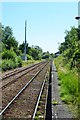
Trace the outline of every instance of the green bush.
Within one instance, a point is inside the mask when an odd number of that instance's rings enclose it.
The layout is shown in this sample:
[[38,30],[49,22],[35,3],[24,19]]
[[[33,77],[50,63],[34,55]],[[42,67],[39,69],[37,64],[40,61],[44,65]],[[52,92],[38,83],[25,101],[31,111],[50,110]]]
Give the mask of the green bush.
[[2,59],[11,59],[15,61],[15,59],[17,56],[15,52],[11,49],[12,50],[6,50],[2,52]]
[[3,58],[1,67],[3,71],[9,70],[17,67],[21,67],[22,65],[22,60],[19,55],[18,57],[15,52],[11,49],[12,50],[6,50],[2,52],[2,60]]
[[2,68],[3,71],[9,70],[15,68],[23,66],[22,65],[22,59],[20,57],[16,57],[15,60],[16,61],[14,61],[10,59],[9,60],[7,59],[3,60],[1,65],[0,68]]
[[2,63],[1,67],[3,71],[9,70],[15,68],[15,63],[10,59],[8,60],[6,59],[2,61]]
[[22,61],[21,57],[17,56],[15,59],[15,66],[17,67],[21,67],[22,65]]
[[27,60],[33,60],[33,57],[27,54]]

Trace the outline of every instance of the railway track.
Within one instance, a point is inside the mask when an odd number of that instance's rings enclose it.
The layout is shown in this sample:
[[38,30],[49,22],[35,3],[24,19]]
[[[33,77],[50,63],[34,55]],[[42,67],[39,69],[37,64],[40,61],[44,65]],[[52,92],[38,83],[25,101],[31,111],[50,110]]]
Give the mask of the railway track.
[[[39,102],[36,101],[39,101],[40,97],[38,96],[41,96],[42,92],[46,82],[46,79],[45,74],[48,73],[49,73],[50,65],[49,61],[48,63],[43,64],[42,63],[41,68],[40,67],[37,71],[37,73],[34,69],[32,73],[30,72],[28,76],[24,75],[23,80],[22,82],[19,81],[18,82],[17,80],[18,84],[16,84],[16,87],[14,82],[12,86],[10,84],[10,87],[8,89],[6,87],[4,91],[3,89],[3,94],[4,92],[3,96],[2,100],[3,100],[2,110],[0,114],[1,117],[2,113],[4,118],[7,117],[12,118],[10,117],[15,118],[15,117],[18,118],[34,118],[36,114],[35,113],[37,112],[33,112],[37,110],[37,106],[35,110],[35,108],[36,102],[38,107]],[[12,93],[14,94],[15,90],[13,93],[13,91],[17,86],[18,88],[20,84],[21,86],[22,86],[20,91],[19,89],[21,88],[19,88],[17,91],[16,89],[17,93],[16,96],[15,94],[13,98]],[[24,83],[26,83],[24,86],[24,88],[21,84],[23,84],[23,82],[24,81],[25,81]],[[12,90],[11,89],[12,87],[14,89]],[[6,92],[7,89],[7,93]],[[38,66],[37,67],[38,69]]]
[[[2,103],[3,103],[2,107],[4,108],[9,102],[9,100],[10,102],[12,98],[13,100],[13,98],[20,90],[21,89],[25,86],[26,82],[27,84],[31,78],[34,77],[38,70],[39,70],[43,67],[43,63],[41,64],[39,66],[38,65],[36,69],[36,67],[30,70],[29,71],[29,72],[21,76],[20,74],[21,77],[18,77],[18,79],[14,78],[16,79],[13,79],[13,82],[10,78],[11,81],[6,84],[8,85],[4,85],[6,86],[1,88],[3,89],[0,89],[2,92]],[[45,62],[44,65],[46,64]],[[6,82],[5,80],[4,82]]]
[[[21,77],[28,73],[31,71],[37,68],[38,66],[43,65],[45,63],[45,61],[44,62],[42,62],[32,65],[28,67],[22,68],[21,69],[16,69],[16,70],[12,71],[2,76],[2,81],[0,81],[0,84],[1,86],[0,86],[0,90],[1,88],[4,88],[13,83],[16,82],[16,80],[18,80]],[[2,85],[1,84],[2,84]]]

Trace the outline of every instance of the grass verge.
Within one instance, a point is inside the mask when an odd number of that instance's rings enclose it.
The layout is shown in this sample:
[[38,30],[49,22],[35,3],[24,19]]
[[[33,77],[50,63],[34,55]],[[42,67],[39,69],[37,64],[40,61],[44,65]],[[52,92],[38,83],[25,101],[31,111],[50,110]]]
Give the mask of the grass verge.
[[58,57],[54,59],[54,62],[58,71],[59,82],[60,88],[60,94],[62,101],[66,103],[66,105],[67,103],[69,107],[73,113],[75,117],[77,117],[79,112],[80,112],[78,108],[79,106],[79,102],[80,104],[79,100],[80,100],[79,96],[78,85],[78,77],[77,68],[70,69],[70,65],[68,61],[68,63],[65,63],[64,58],[61,54],[59,57],[58,55]]

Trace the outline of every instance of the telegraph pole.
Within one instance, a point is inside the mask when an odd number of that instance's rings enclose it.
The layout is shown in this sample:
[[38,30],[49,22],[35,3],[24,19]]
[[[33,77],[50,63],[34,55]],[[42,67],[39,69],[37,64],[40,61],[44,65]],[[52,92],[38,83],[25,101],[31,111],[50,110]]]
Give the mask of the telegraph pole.
[[26,51],[26,29],[27,23],[25,19],[25,39],[24,50],[24,60],[26,61],[27,60]]

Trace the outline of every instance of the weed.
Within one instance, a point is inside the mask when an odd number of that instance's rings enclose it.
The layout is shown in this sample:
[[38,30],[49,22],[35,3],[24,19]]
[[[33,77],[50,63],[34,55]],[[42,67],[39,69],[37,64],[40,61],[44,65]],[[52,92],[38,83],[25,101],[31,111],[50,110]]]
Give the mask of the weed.
[[54,100],[52,102],[53,105],[58,105],[58,101]]

